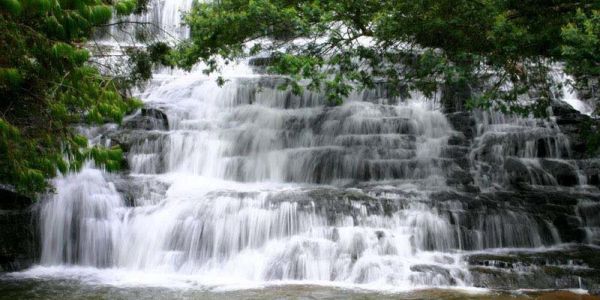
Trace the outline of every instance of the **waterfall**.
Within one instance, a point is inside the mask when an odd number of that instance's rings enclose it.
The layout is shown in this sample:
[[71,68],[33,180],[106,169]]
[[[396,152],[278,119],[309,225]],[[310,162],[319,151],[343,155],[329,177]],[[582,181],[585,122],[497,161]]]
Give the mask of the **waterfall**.
[[43,240],[42,261],[51,264],[80,264],[94,266],[110,266],[112,262],[113,243],[112,239],[118,235],[119,208],[123,206],[123,202],[113,185],[105,180],[99,170],[86,168],[78,174],[73,174],[54,180],[59,190],[52,201],[45,202],[42,209],[41,222]]
[[[357,92],[347,97],[341,106],[328,106],[324,95],[307,91],[300,95],[278,88],[283,78],[255,73],[244,61],[225,76],[227,82],[222,86],[200,72],[158,73],[138,95],[145,103],[145,110],[125,119],[122,127],[90,132],[93,142],[126,146],[129,171],[112,175],[88,163],[80,172],[60,176],[53,181],[56,191],[41,203],[42,249],[40,267],[44,274],[84,272],[103,274],[97,280],[122,277],[115,274],[138,274],[126,281],[146,285],[144,273],[203,286],[247,283],[254,286],[272,283],[310,283],[381,289],[460,286],[467,287],[476,285],[468,255],[496,253],[500,249],[550,249],[569,241],[559,217],[546,217],[532,204],[506,200],[519,195],[508,188],[517,183],[556,188],[587,186],[585,176],[578,176],[579,166],[571,160],[569,139],[552,120],[543,121],[485,112],[475,113],[473,143],[432,103],[414,95],[406,99],[388,97],[384,90]],[[176,37],[186,37],[188,30],[180,26],[181,9],[189,9],[191,1],[151,1],[149,12],[135,20],[149,20]],[[579,198],[568,205],[587,232],[585,243],[598,244],[598,202]],[[539,205],[556,205],[550,200]]]
[[143,97],[149,106],[160,107],[167,113],[169,130],[155,130],[151,137],[143,136],[133,143],[128,156],[131,173],[124,179],[126,188],[134,191],[134,206],[128,206],[120,193],[107,175],[91,167],[56,180],[57,193],[44,204],[42,217],[44,242],[42,265],[66,264],[154,272],[165,272],[214,278],[237,278],[241,281],[265,282],[283,280],[412,286],[433,285],[468,285],[469,279],[463,261],[452,250],[458,246],[456,228],[449,220],[449,215],[431,208],[427,190],[446,189],[445,176],[448,162],[440,157],[442,147],[453,132],[444,115],[417,102],[398,105],[373,103],[383,100],[363,93],[353,95],[343,106],[326,107],[324,95],[306,93],[300,96],[276,89],[279,77],[233,78],[222,88],[212,80],[191,75],[158,80],[145,90]]
[[106,42],[134,45],[138,43],[138,40],[158,40],[170,42],[175,42],[189,37],[189,28],[182,25],[184,12],[191,10],[193,1],[189,0],[149,0],[145,11],[138,15],[124,16],[126,17],[115,15],[111,21],[113,25],[98,33],[99,37]]
[[[559,178],[544,168],[543,164],[558,164],[560,168],[577,172],[577,167],[562,159],[570,157],[570,147],[568,138],[561,131],[557,124],[551,120],[541,120],[533,118],[527,118],[516,116],[507,116],[498,112],[481,112],[476,115],[477,121],[477,134],[475,150],[472,154],[472,159],[478,161],[475,179],[478,185],[484,187],[489,187],[495,184],[505,185],[511,180],[524,178],[526,182],[538,185],[558,185]],[[586,184],[578,178],[571,184]],[[518,177],[510,173],[520,173]]]

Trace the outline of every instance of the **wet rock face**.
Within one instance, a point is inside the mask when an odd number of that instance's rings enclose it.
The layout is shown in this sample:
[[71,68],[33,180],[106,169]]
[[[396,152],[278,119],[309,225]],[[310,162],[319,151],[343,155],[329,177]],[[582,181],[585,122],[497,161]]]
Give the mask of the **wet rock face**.
[[599,244],[594,239],[594,232],[600,224],[595,223],[598,217],[586,218],[585,216],[597,215],[600,196],[584,192],[565,191],[555,187],[542,189],[524,189],[517,191],[499,191],[484,193],[479,196],[488,207],[494,207],[527,215],[539,225],[546,228],[539,229],[546,246],[556,243],[553,239],[563,243],[584,243]]
[[593,186],[600,187],[600,160],[592,159],[585,159],[577,161],[578,168],[582,171],[582,175],[584,175],[586,180],[588,184]]
[[512,158],[505,159],[504,166],[503,166],[510,179],[510,183],[514,186],[518,186],[523,183],[528,183],[529,179],[529,172],[527,166],[519,160]]
[[563,133],[569,137],[571,145],[571,154],[574,159],[583,159],[590,158],[590,154],[587,146],[588,142],[586,138],[583,134],[583,126],[589,123],[591,132],[597,131],[600,127],[600,120],[595,120],[586,115],[581,114],[566,103],[554,103],[552,107],[552,111],[558,125]]
[[151,174],[156,174],[164,171],[164,153],[163,148],[167,137],[166,133],[169,128],[169,121],[167,115],[160,108],[147,107],[126,118],[121,126],[115,130],[105,133],[102,138],[105,140],[104,144],[117,145],[125,152],[129,169],[135,172],[141,172]]
[[466,99],[470,98],[473,92],[471,85],[465,82],[460,83],[454,83],[452,84],[448,83],[443,86],[441,92],[441,101],[444,108],[446,112],[458,112],[466,110]]
[[39,240],[37,228],[37,214],[33,206],[33,201],[29,198],[14,192],[9,186],[0,186],[0,272],[16,271],[24,269],[32,265],[38,259]]
[[[600,122],[580,113],[565,103],[552,103],[552,116],[548,119],[530,119],[504,115],[496,112],[464,111],[447,110],[446,117],[457,133],[448,140],[448,149],[442,154],[453,160],[460,169],[469,172],[474,181],[472,185],[478,189],[496,188],[507,189],[521,189],[527,186],[559,186],[566,187],[589,186],[600,187],[600,158],[588,151],[588,142],[583,130],[599,130]],[[468,184],[468,180],[456,180],[463,177],[459,171],[448,179],[448,184],[460,187]],[[468,151],[458,151],[465,147]]]
[[156,108],[142,108],[139,112],[125,119],[123,123],[122,127],[127,129],[148,130],[169,130],[169,124],[168,119],[166,114],[160,110]]
[[571,246],[545,252],[509,252],[494,254],[476,254],[466,257],[476,286],[494,289],[554,289],[577,288],[587,289],[592,293],[600,288],[600,262],[597,250],[586,246]]
[[459,111],[461,112],[446,113],[446,117],[447,117],[450,123],[456,131],[462,133],[465,138],[465,142],[469,144],[474,137],[476,133],[476,121],[471,112],[467,111]]
[[[518,247],[535,245],[548,246],[565,243],[600,245],[600,199],[598,189],[600,182],[600,159],[588,152],[586,139],[582,134],[582,127],[590,123],[592,128],[600,128],[600,122],[581,114],[569,106],[558,103],[553,106],[553,119],[542,121],[512,119],[492,114],[480,115],[476,112],[452,112],[446,114],[454,129],[463,134],[449,140],[448,145],[468,146],[469,150],[460,167],[470,172],[475,181],[474,190],[459,197],[448,195],[432,195],[438,210],[449,215],[453,223],[459,226],[463,249],[494,248],[506,248],[509,242]],[[600,288],[600,267],[594,258],[600,256],[597,248],[585,246],[581,248],[524,253],[472,254],[467,259],[474,286],[496,289],[543,289],[584,288],[595,294]],[[537,238],[521,239],[504,236],[508,231],[515,237],[533,236],[526,228],[536,228]],[[460,210],[445,208],[452,197],[461,203]],[[447,156],[456,161],[462,156],[456,151]],[[485,236],[477,243],[473,238],[472,232]]]
[[579,182],[576,166],[573,165],[561,160],[541,159],[540,161],[543,168],[549,172],[556,180],[559,185],[564,186],[576,186]]
[[470,171],[471,165],[470,156],[472,141],[476,134],[476,125],[475,120],[470,112],[459,111],[446,114],[447,119],[456,132],[450,136],[447,142],[447,146],[442,149],[441,156],[448,159],[452,162],[446,181],[447,184],[465,191],[476,191],[477,189],[474,185],[474,180]]

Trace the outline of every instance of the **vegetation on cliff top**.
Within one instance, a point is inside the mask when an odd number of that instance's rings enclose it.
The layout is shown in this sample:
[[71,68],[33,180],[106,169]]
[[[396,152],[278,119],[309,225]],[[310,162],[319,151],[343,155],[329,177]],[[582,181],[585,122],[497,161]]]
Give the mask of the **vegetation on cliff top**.
[[[270,71],[291,76],[290,86],[301,93],[300,80],[307,80],[309,89],[324,91],[332,104],[338,104],[354,88],[372,88],[376,82],[381,81],[388,85],[388,90],[396,92],[418,90],[430,96],[445,87],[464,88],[471,97],[467,105],[487,108],[491,107],[513,113],[544,115],[557,83],[551,75],[553,64],[562,63],[568,73],[574,76],[579,87],[597,87],[600,74],[600,2],[593,0],[516,1],[512,0],[342,0],[334,1],[312,0],[221,0],[196,5],[184,20],[191,26],[191,40],[181,45],[178,58],[179,65],[190,67],[199,60],[207,63],[211,72],[217,68],[217,56],[229,59],[260,53],[271,56]],[[521,101],[524,94],[530,94],[534,100],[527,103]]]

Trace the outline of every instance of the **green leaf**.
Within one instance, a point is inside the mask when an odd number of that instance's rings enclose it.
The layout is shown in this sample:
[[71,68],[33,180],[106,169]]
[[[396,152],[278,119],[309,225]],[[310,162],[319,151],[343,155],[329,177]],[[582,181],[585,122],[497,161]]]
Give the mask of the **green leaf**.
[[22,8],[21,3],[17,0],[0,0],[0,9],[7,11],[12,14],[16,16],[20,15]]
[[19,86],[22,82],[23,78],[19,72],[16,68],[0,68],[0,84],[2,84],[14,89],[15,88]]

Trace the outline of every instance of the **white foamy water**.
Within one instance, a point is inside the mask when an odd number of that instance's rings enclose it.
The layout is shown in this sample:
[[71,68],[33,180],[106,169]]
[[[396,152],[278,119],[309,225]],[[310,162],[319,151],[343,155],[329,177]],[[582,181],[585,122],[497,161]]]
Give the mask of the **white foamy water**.
[[[442,144],[452,131],[442,114],[417,104],[385,105],[362,101],[367,95],[357,95],[341,107],[325,108],[322,96],[307,93],[299,97],[275,89],[278,78],[234,78],[222,88],[210,80],[193,75],[157,80],[142,96],[149,104],[163,108],[168,116],[170,130],[154,140],[146,138],[133,145],[129,158],[133,173],[131,181],[166,186],[159,196],[149,197],[142,191],[135,195],[136,207],[129,207],[110,179],[99,170],[91,168],[54,180],[58,191],[42,207],[43,248],[41,261],[44,266],[77,265],[77,268],[38,268],[30,272],[78,273],[84,267],[154,274],[169,274],[175,278],[192,277],[201,284],[232,283],[263,283],[297,281],[327,284],[405,287],[468,285],[469,277],[459,256],[445,251],[456,247],[453,229],[446,217],[417,202],[386,215],[370,212],[371,196],[365,191],[340,187],[344,182],[395,179],[414,186],[438,184],[441,189],[442,164],[437,161]],[[420,192],[411,196],[427,202],[426,195]]]
[[189,28],[183,25],[183,17],[185,12],[191,9],[193,1],[189,0],[149,0],[147,6],[147,10],[138,15],[124,16],[119,16],[115,13],[113,18],[110,23],[116,25],[108,27],[106,31],[99,33],[105,42],[126,45],[134,45],[139,44],[139,40],[159,40],[167,42],[177,42],[186,39],[189,35]]
[[553,78],[561,85],[562,100],[581,113],[590,116],[594,113],[594,109],[590,103],[583,101],[578,97],[577,92],[572,86],[572,82],[574,82],[574,78],[564,72],[562,67],[558,67],[552,74]]

